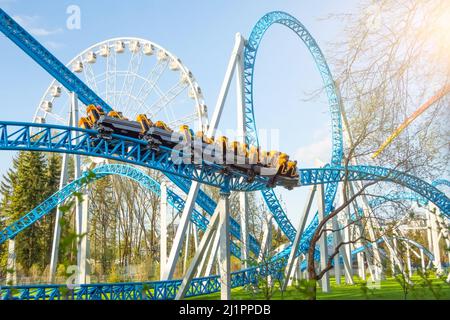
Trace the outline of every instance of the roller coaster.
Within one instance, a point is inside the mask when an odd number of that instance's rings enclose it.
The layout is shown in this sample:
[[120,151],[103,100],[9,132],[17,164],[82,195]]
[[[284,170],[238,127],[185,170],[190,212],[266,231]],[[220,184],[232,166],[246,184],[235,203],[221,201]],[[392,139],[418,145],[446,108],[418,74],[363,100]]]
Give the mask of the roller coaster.
[[[449,186],[448,180],[440,180],[430,183],[398,170],[375,166],[354,164],[343,167],[344,139],[342,113],[338,91],[325,58],[317,43],[301,22],[289,14],[277,11],[266,14],[257,22],[246,40],[238,33],[217,105],[210,123],[205,120],[205,108],[201,107],[201,130],[195,133],[184,123],[177,132],[163,121],[155,121],[137,109],[136,121],[127,119],[120,111],[120,107],[102,99],[95,90],[81,80],[5,12],[0,9],[0,29],[5,35],[44,69],[71,94],[73,107],[77,107],[78,100],[87,107],[86,116],[66,125],[46,123],[42,119],[33,123],[0,121],[0,150],[39,151],[112,160],[122,164],[107,163],[80,174],[35,208],[0,231],[0,244],[14,240],[15,236],[50,213],[73,195],[98,179],[113,175],[134,180],[148,191],[158,195],[178,212],[180,220],[172,249],[160,281],[92,284],[82,282],[71,291],[62,290],[66,285],[10,285],[0,287],[0,298],[6,299],[45,300],[70,299],[88,300],[107,299],[113,300],[134,299],[156,300],[175,299],[208,294],[220,291],[222,299],[230,299],[230,289],[257,282],[260,274],[273,273],[273,277],[290,278],[292,269],[305,269],[305,261],[299,264],[299,257],[308,251],[312,236],[320,221],[335,208],[340,182],[380,181],[397,184],[409,189],[410,193],[390,194],[366,203],[367,209],[375,208],[383,202],[395,200],[419,202],[422,206],[432,205],[444,219],[450,218],[450,200],[437,186],[443,184]],[[259,46],[266,31],[276,23],[291,29],[307,47],[321,76],[328,99],[332,132],[332,151],[330,163],[321,168],[297,168],[298,164],[283,152],[261,150],[256,128],[253,84],[256,58]],[[230,217],[230,192],[245,192],[260,192],[275,221],[290,243],[272,257],[269,266],[248,267],[235,272],[230,272],[230,254],[245,261],[250,251],[257,257],[265,250],[266,245],[247,232],[247,226]],[[299,228],[293,227],[273,190],[277,185],[289,189],[311,186],[311,201],[317,188],[323,205],[314,216],[309,225],[305,226],[310,207],[306,209]],[[238,109],[240,113],[239,125],[243,140],[230,142],[226,137],[214,138],[232,76],[235,71],[238,76]],[[174,266],[189,223],[193,223],[203,235],[194,257],[183,279],[172,280]],[[200,276],[208,248],[214,245],[213,237],[217,238],[221,275]],[[162,185],[141,170],[137,166],[159,171],[187,196],[186,200],[173,190]],[[195,86],[192,74],[172,57],[173,69],[182,69],[184,75],[183,82],[192,85],[197,103],[200,90]],[[220,198],[217,203],[198,187],[201,183],[220,189]],[[145,54],[152,54],[155,45],[149,44],[141,48],[138,40],[130,40],[128,44],[133,53],[143,49]],[[321,260],[335,239],[329,235],[316,251],[316,259]],[[388,239],[382,238],[370,245],[357,247],[348,255],[350,259]],[[436,259],[435,255],[421,245],[401,236],[397,237],[422,250],[431,262]],[[126,42],[115,40],[115,52],[122,52]],[[109,47],[106,43],[98,54],[109,58]],[[167,61],[168,54],[159,48],[159,61]],[[357,207],[350,217],[363,215],[365,210]],[[77,60],[73,72],[81,71],[84,65]],[[55,98],[62,92],[58,86],[53,86]],[[335,265],[348,264],[342,256]],[[95,61],[96,55],[90,53],[88,60]],[[45,102],[46,111],[51,110],[51,103]],[[197,210],[196,204],[205,211],[206,216]],[[228,235],[242,244],[236,244]]]

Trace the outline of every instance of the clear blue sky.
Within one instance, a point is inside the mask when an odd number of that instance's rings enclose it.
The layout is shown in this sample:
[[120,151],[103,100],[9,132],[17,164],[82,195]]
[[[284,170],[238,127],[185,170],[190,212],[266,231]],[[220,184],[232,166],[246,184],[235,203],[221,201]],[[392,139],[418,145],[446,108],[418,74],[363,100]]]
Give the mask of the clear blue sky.
[[[87,47],[102,40],[122,36],[134,36],[148,39],[161,45],[181,58],[194,73],[202,89],[211,114],[224,74],[234,41],[234,34],[240,31],[246,38],[257,20],[267,12],[275,10],[283,10],[295,16],[308,28],[327,56],[332,53],[328,51],[329,43],[339,39],[343,27],[340,21],[324,19],[328,14],[354,11],[357,6],[357,0],[335,1],[331,0],[313,1],[266,1],[262,0],[244,1],[137,1],[113,1],[109,0],[83,1],[58,1],[0,0],[0,6],[9,14],[20,18],[26,30],[34,30],[35,37],[50,49],[64,64]],[[255,87],[256,119],[259,128],[280,129],[281,144],[280,149],[296,156],[300,166],[311,166],[316,157],[328,162],[330,153],[329,118],[326,101],[323,96],[311,101],[304,101],[308,93],[321,87],[320,77],[310,56],[303,44],[291,31],[281,26],[274,26],[265,36],[256,62]],[[2,34],[0,40],[0,89],[2,104],[0,116],[2,120],[30,121],[40,99],[52,78]],[[298,190],[282,193],[289,211],[289,216],[296,222],[306,190]],[[74,3],[81,8],[81,30],[68,30],[66,26],[66,8]],[[221,128],[235,128],[234,96],[230,96]],[[0,152],[0,175],[10,166],[12,153]]]

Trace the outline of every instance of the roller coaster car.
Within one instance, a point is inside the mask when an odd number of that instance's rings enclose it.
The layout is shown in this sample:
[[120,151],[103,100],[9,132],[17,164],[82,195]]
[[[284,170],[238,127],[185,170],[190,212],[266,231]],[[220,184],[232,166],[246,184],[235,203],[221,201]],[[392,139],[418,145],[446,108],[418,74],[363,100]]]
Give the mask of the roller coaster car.
[[96,106],[91,104],[92,105],[88,105],[86,110],[87,116],[87,117],[93,125],[94,124],[99,120],[101,116],[105,114],[103,110],[100,106]]
[[188,125],[181,125],[179,129],[180,132],[183,136],[185,141],[189,142],[193,140],[195,136],[194,137],[194,132],[190,129]]
[[[228,137],[222,136],[215,140],[207,137],[201,132],[194,133],[187,125],[181,125],[179,132],[175,132],[162,121],[154,123],[143,114],[138,115],[137,121],[131,121],[123,117],[122,113],[115,111],[111,111],[106,115],[99,106],[89,105],[87,111],[88,117],[80,119],[80,127],[97,129],[101,138],[112,140],[111,134],[116,134],[146,141],[148,146],[158,152],[161,145],[172,150],[179,143],[189,144],[193,152],[192,157],[196,151],[192,142],[196,138],[201,138],[203,157],[211,156],[215,163],[223,161],[224,171],[234,170],[246,174],[248,181],[253,181],[257,175],[269,178],[268,186],[274,186],[277,182],[289,189],[294,187],[298,182],[298,175],[295,161],[290,161],[287,154],[276,151],[267,152],[253,146],[248,147],[245,143],[234,141],[228,143]],[[211,144],[212,148],[208,148]]]
[[203,131],[197,131],[195,137],[196,135],[196,138],[201,140],[204,143],[208,144],[212,144],[214,143],[214,139],[206,136]]
[[78,126],[78,127],[86,129],[92,129],[94,125],[88,117],[82,117],[79,119]]

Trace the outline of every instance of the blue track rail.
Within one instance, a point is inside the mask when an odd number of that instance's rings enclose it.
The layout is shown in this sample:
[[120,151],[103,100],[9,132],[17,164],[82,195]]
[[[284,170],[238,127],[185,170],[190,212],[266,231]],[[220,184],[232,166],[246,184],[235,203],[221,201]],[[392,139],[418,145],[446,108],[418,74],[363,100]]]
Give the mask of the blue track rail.
[[76,93],[81,101],[86,105],[92,104],[99,105],[106,111],[110,111],[113,109],[91,89],[73,73],[61,62],[15,21],[4,11],[0,7],[0,31],[19,47],[59,82],[70,91]]
[[[255,66],[258,49],[262,39],[265,33],[272,25],[277,24],[285,26],[294,32],[302,41],[309,51],[317,67],[322,79],[325,90],[327,94],[329,110],[331,115],[332,145],[331,166],[340,166],[342,161],[343,153],[343,144],[340,108],[337,89],[331,73],[325,58],[320,48],[315,40],[303,24],[294,17],[284,12],[275,11],[266,14],[259,20],[253,28],[245,47],[244,54],[245,120],[247,144],[252,144],[259,145],[255,116],[254,95],[253,83]],[[280,204],[273,189],[263,189],[262,194],[266,204],[273,215],[275,220],[283,232],[292,243],[295,237],[296,231]],[[326,186],[325,195],[325,210],[327,215],[332,210],[333,202],[335,198],[338,185],[337,183],[332,183]],[[317,219],[313,219],[313,223],[306,227],[304,233],[311,237],[317,225]]]

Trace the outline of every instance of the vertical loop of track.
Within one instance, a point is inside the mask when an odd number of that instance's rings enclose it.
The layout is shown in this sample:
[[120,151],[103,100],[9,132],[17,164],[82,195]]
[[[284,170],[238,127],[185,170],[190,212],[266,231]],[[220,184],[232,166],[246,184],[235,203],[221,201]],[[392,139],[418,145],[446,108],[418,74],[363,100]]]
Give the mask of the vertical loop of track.
[[[337,166],[341,165],[343,154],[343,143],[341,117],[340,108],[337,89],[328,65],[323,54],[315,40],[304,26],[294,17],[284,12],[274,11],[263,16],[255,25],[246,44],[244,52],[245,119],[246,133],[246,141],[248,145],[254,145],[259,146],[254,110],[254,90],[253,86],[255,62],[259,46],[265,32],[274,24],[280,24],[287,27],[297,34],[309,50],[320,73],[328,99],[329,110],[331,114],[332,134],[332,153],[330,162],[332,166]],[[297,232],[281,206],[273,189],[267,189],[262,191],[263,197],[269,209],[282,230],[292,243]],[[331,212],[336,194],[338,183],[329,183],[326,188],[325,199],[327,213]],[[312,223],[305,229],[303,239],[309,239],[318,224],[317,215]],[[305,248],[309,241],[302,241],[301,247]]]

